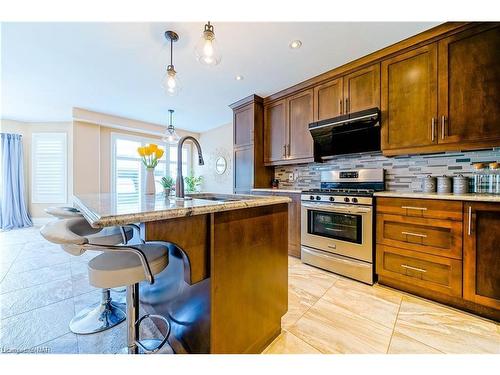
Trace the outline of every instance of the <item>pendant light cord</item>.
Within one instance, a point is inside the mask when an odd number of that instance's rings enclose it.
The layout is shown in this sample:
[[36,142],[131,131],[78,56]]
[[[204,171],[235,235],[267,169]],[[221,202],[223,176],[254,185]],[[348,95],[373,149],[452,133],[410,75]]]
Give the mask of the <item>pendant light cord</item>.
[[173,66],[173,41],[171,38],[170,41],[171,47],[170,45],[171,58],[170,65]]

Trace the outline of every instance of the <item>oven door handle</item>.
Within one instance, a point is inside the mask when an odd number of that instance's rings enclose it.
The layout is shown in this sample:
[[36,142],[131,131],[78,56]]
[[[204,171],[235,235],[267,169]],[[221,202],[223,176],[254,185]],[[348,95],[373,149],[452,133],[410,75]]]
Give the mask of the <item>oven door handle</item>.
[[370,207],[349,206],[349,207],[331,204],[317,203],[302,203],[302,207],[315,210],[318,209],[323,211],[334,212],[353,214],[366,214],[372,212],[372,208]]

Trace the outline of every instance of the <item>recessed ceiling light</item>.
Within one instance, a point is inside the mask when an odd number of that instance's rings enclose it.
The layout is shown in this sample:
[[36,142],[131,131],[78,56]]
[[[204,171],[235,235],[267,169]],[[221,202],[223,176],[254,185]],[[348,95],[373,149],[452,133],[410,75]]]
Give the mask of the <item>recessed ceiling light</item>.
[[235,80],[240,81],[244,79],[245,78],[241,75],[237,75],[235,78]]
[[294,40],[290,42],[289,47],[292,49],[297,49],[301,47],[302,46],[302,42],[299,40]]

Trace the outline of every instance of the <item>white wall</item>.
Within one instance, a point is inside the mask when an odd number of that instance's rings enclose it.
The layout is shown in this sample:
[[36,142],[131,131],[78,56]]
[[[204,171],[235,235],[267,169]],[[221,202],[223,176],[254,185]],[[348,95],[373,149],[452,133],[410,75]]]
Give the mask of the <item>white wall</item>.
[[[232,122],[199,134],[199,140],[202,148],[205,164],[204,166],[198,166],[196,155],[193,159],[195,175],[201,175],[205,178],[201,188],[202,191],[220,193],[233,193],[233,127]],[[215,171],[215,162],[220,155],[226,158],[227,164],[226,172],[219,176]],[[195,147],[193,152],[196,152]]]

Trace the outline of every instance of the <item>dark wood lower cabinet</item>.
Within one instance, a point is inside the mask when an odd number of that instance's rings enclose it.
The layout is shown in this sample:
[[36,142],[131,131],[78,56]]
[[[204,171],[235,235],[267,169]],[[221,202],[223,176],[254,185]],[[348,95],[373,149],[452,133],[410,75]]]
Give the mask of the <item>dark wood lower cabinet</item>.
[[[390,198],[377,199],[376,272],[380,283],[496,320],[500,322],[500,230],[500,203],[469,202]],[[429,217],[413,217],[417,207]],[[416,208],[415,210],[399,210],[400,206]]]
[[463,256],[464,262],[463,298],[467,300],[479,304],[500,310],[500,204],[496,203],[465,203],[464,208],[464,252]]
[[252,193],[256,195],[277,195],[289,197],[293,201],[289,204],[288,219],[288,255],[300,258],[301,250],[300,252],[301,242],[301,193],[281,192],[278,189],[274,191],[264,190],[254,190]]

